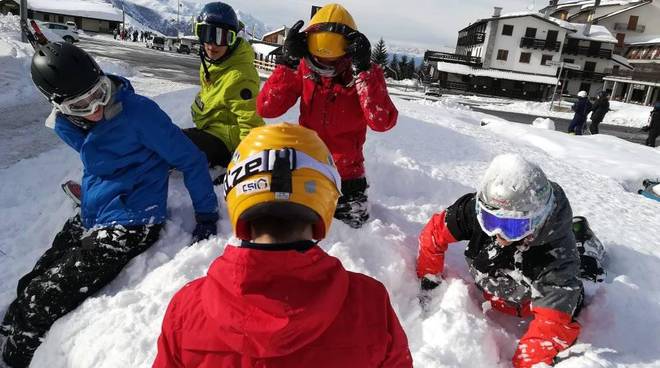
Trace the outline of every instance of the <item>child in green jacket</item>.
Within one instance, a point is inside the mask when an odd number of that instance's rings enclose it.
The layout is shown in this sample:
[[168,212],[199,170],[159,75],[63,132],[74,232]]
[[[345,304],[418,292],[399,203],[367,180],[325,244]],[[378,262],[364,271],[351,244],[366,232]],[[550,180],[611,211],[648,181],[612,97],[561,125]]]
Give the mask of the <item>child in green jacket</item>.
[[193,121],[197,127],[183,130],[187,136],[205,153],[210,167],[220,166],[226,168],[236,147],[252,128],[264,125],[264,120],[256,113],[256,99],[259,89],[260,80],[254,64],[254,54],[250,44],[245,40],[237,36],[240,26],[235,12],[231,6],[220,2],[206,4],[197,18],[195,32],[201,42],[200,55],[201,60],[200,73],[201,88],[191,107]]

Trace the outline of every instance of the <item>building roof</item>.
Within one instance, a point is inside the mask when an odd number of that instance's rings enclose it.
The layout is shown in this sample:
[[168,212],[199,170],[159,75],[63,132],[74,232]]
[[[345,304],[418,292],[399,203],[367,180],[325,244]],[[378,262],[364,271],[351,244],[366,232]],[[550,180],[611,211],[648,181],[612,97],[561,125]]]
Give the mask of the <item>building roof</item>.
[[634,37],[630,37],[626,38],[626,44],[628,44],[632,46],[636,46],[649,45],[660,44],[660,35],[655,34],[657,35],[647,35]]
[[284,26],[277,29],[264,34],[262,37],[262,39],[268,36],[284,31],[286,32],[287,27],[285,26]]
[[[46,12],[49,13],[83,17],[111,21],[122,22],[122,11],[113,7],[112,4],[104,2],[100,0],[88,0],[84,1],[78,0],[29,0],[28,4],[28,8],[34,11]],[[20,3],[20,0],[13,0],[17,3]]]
[[613,54],[611,59],[615,62],[628,69],[633,70],[634,68],[625,57],[619,55]]
[[626,12],[652,3],[652,1],[646,0],[641,2],[633,4],[623,9],[603,15],[594,19],[596,21],[609,18]]
[[276,45],[267,43],[259,42],[251,42],[251,45],[253,49],[256,54],[260,54],[266,56],[270,54],[279,48],[283,46],[279,45]]
[[575,33],[569,33],[567,37],[571,38],[585,40],[595,41],[608,43],[612,43],[616,44],[618,41],[611,33],[606,27],[598,25],[591,25],[590,30],[588,35],[583,34],[587,24],[571,23],[571,25],[575,27]]
[[456,74],[466,75],[470,75],[500,79],[512,80],[524,82],[537,83],[553,85],[557,83],[557,77],[520,73],[500,70],[476,68],[467,65],[442,62],[437,62],[437,69],[440,71]]

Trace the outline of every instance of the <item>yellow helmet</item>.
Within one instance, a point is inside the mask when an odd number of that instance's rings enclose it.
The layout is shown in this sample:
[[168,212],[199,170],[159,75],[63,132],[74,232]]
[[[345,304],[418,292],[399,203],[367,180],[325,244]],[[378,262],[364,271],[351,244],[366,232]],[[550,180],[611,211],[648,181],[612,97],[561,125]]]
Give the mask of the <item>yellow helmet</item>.
[[335,58],[345,55],[345,49],[348,45],[346,37],[350,32],[357,30],[357,27],[350,13],[342,6],[338,4],[328,4],[321,8],[312,18],[305,32],[308,33],[307,39],[308,49],[312,55],[323,58]]
[[228,166],[224,181],[224,194],[231,223],[237,237],[244,240],[250,240],[249,221],[265,215],[292,216],[313,223],[314,239],[323,239],[329,230],[340,193],[341,180],[329,150],[316,132],[296,124],[283,123],[254,128],[241,142],[235,151],[232,159]]

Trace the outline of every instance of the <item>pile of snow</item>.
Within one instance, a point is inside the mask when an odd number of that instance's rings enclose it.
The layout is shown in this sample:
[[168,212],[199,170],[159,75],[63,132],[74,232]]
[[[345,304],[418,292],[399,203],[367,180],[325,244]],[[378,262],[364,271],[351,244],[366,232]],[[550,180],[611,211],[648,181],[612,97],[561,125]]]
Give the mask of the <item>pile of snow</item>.
[[[430,217],[476,187],[491,159],[501,153],[518,153],[541,166],[550,179],[563,186],[576,215],[585,215],[609,253],[608,276],[604,284],[587,284],[586,306],[579,319],[584,329],[569,358],[557,364],[556,368],[599,367],[648,367],[660,365],[656,339],[660,332],[660,254],[656,229],[660,219],[658,203],[628,191],[647,177],[659,177],[660,157],[657,151],[607,136],[578,137],[493,119],[483,128],[479,123],[486,115],[441,102],[394,100],[400,113],[397,127],[386,133],[369,133],[365,149],[372,219],[359,231],[336,221],[321,246],[342,261],[346,269],[371,275],[384,283],[408,337],[416,366],[429,368],[462,367],[508,367],[518,339],[524,332],[527,322],[482,307],[482,298],[468,272],[463,253],[465,243],[453,244],[446,255],[445,281],[432,294],[433,298],[425,312],[419,307],[415,267],[418,234]],[[192,206],[180,176],[175,174],[170,182],[169,219],[159,241],[146,252],[133,260],[111,284],[55,324],[34,357],[33,367],[66,368],[149,367],[153,360],[163,314],[172,294],[190,280],[204,275],[211,261],[222,253],[232,231],[226,216],[219,222],[219,236],[188,247],[194,225]],[[68,217],[76,211],[60,191],[58,183],[81,176],[81,164],[72,149],[61,147],[0,171],[0,203],[4,215],[0,225],[0,248],[5,254],[0,261],[0,310],[4,310],[15,295],[15,281],[30,269]],[[198,89],[194,87],[158,96],[155,100],[183,127],[192,126],[188,107]],[[297,121],[299,107],[295,107],[282,117],[268,122]]]
[[56,1],[48,0],[30,0],[29,5],[30,9],[47,13],[61,14],[98,19],[122,22],[122,13],[120,8],[116,8],[106,1],[98,0],[60,0]]
[[0,107],[6,107],[21,103],[28,103],[34,99],[34,87],[30,78],[30,64],[32,56],[35,53],[30,44],[21,42],[20,17],[11,15],[0,15],[0,66]]
[[555,122],[552,120],[548,118],[544,118],[538,117],[540,118],[537,118],[533,121],[532,126],[540,129],[553,130],[553,132],[556,128],[555,127]]
[[608,124],[618,125],[632,127],[640,127],[648,125],[650,114],[654,107],[631,104],[615,101],[610,101],[610,107],[611,111],[606,115],[603,123]]

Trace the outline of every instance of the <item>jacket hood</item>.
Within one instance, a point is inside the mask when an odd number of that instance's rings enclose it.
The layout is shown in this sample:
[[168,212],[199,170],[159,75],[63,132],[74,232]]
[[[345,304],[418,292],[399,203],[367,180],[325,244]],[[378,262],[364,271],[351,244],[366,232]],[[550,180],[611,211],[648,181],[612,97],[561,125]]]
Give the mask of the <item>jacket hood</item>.
[[342,307],[348,291],[348,273],[337,259],[328,255],[317,246],[303,253],[295,251],[269,251],[235,247],[230,245],[226,247],[224,254],[212,264],[201,292],[203,310],[215,324],[213,328],[221,331],[221,339],[234,350],[255,358],[283,356],[296,351],[317,339],[335,319]]
[[[551,213],[536,237],[536,239],[542,239],[544,244],[556,241],[568,235],[572,235],[572,210],[569,202],[562,188],[556,182],[550,182],[553,190],[554,198],[554,206]],[[532,246],[538,243],[537,241],[533,241]]]

